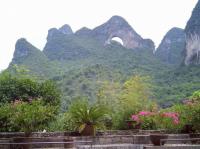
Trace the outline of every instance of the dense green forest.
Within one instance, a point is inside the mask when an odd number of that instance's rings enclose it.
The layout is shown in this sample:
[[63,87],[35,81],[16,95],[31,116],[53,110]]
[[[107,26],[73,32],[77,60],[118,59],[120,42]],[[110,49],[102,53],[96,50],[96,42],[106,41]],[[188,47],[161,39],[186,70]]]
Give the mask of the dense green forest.
[[[0,75],[0,127],[0,132],[11,131],[23,131],[27,137],[34,131],[40,131],[44,130],[51,131],[72,131],[76,133],[76,135],[95,135],[95,130],[116,129],[128,129],[132,128],[151,129],[165,129],[169,132],[180,132],[184,130],[184,126],[189,123],[193,124],[195,131],[200,132],[199,121],[196,115],[199,115],[199,109],[200,91],[195,92],[182,104],[178,103],[168,108],[163,108],[158,105],[153,90],[155,87],[152,83],[151,78],[138,75],[135,75],[124,81],[117,80],[100,82],[99,87],[95,93],[96,100],[91,101],[86,97],[82,96],[71,98],[68,102],[64,104],[63,93],[58,90],[59,86],[56,87],[55,82],[48,80],[45,81],[30,75],[26,69],[15,66],[12,70],[13,72],[15,69],[15,73],[7,71],[2,72]],[[89,134],[84,134],[88,125],[92,125],[95,129]],[[131,125],[129,125],[128,121],[132,121]]]

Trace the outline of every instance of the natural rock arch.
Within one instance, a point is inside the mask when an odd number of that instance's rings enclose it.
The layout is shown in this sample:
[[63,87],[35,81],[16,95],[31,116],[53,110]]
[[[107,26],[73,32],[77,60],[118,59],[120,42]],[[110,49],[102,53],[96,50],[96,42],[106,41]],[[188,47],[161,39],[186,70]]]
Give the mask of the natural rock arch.
[[151,40],[147,39],[144,39],[138,34],[136,32],[128,23],[126,20],[119,16],[113,16],[112,18],[107,21],[107,22],[97,27],[93,30],[91,31],[91,35],[99,41],[103,43],[104,45],[109,44],[110,44],[110,41],[115,37],[117,37],[121,39],[124,47],[131,49],[143,47],[147,47],[149,49],[153,49],[154,51],[154,44]]
[[112,32],[111,32],[108,37],[105,43],[105,44],[109,44],[113,38],[117,38],[121,39],[122,43],[123,43],[122,45],[127,48],[132,48],[139,47],[139,41],[136,40],[138,39],[132,40],[135,38],[133,33],[129,31],[123,30],[116,30]]
[[109,38],[106,42],[106,44],[109,44],[113,41],[117,42],[123,46],[124,45],[124,41],[120,38],[116,36],[115,36],[111,38]]

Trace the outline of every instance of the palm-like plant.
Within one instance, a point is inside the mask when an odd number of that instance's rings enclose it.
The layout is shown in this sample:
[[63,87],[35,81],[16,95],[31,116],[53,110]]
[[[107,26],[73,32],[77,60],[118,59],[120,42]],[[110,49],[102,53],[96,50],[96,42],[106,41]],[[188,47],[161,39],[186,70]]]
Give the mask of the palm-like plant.
[[74,101],[70,107],[69,112],[71,116],[72,120],[76,125],[76,129],[78,129],[80,133],[81,133],[84,135],[95,135],[96,129],[99,128],[103,128],[104,126],[105,118],[108,117],[108,111],[106,107],[102,105],[94,104],[90,105],[88,101],[84,99],[81,99]]

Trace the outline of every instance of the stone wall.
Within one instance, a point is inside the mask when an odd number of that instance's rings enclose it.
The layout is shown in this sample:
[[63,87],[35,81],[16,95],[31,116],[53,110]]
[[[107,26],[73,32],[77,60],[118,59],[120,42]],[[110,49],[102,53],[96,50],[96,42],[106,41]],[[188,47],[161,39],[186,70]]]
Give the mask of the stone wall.
[[92,149],[90,148],[95,149],[143,149],[143,145],[128,144],[113,144],[111,145],[101,145],[87,146],[77,146],[77,149]]
[[130,144],[148,144],[152,143],[150,141],[149,135],[112,135],[108,136],[104,135],[104,136],[88,137],[74,137],[74,140],[77,141],[92,141],[94,145],[95,144],[101,145],[108,144],[127,144],[125,143]]
[[[31,135],[31,137],[52,137],[69,136],[75,136],[79,135],[75,132],[65,131],[67,132],[33,132]],[[139,133],[139,134],[144,134],[147,132],[142,132],[140,133],[139,130],[111,130],[109,131],[97,132],[97,136],[108,135],[135,135]],[[0,132],[0,138],[5,138],[20,137],[24,137],[24,133],[22,132]]]
[[[151,146],[150,135],[153,132],[155,133],[155,131],[141,131],[140,132],[133,130],[128,130],[124,131],[113,131],[99,132],[97,136],[93,137],[94,136],[75,136],[73,132],[47,132],[43,133],[39,132],[33,133],[31,137],[36,143],[38,139],[41,142],[50,142],[55,139],[61,139],[57,141],[69,139],[75,142],[75,146],[80,149],[89,149],[91,148],[91,141],[92,143],[93,149],[119,149],[117,148],[124,149],[143,149],[144,147],[147,149],[174,149],[175,144],[176,145],[176,149],[195,149],[199,148],[200,149],[200,146],[197,147],[193,145],[187,145],[179,147],[179,144],[184,144],[184,141],[169,142],[171,141],[166,142],[165,146],[159,147]],[[0,133],[0,142],[10,141],[13,142],[12,139],[20,137],[24,137],[24,133]],[[168,139],[185,139],[189,138],[189,134],[169,134]],[[0,148],[1,149],[1,145]]]

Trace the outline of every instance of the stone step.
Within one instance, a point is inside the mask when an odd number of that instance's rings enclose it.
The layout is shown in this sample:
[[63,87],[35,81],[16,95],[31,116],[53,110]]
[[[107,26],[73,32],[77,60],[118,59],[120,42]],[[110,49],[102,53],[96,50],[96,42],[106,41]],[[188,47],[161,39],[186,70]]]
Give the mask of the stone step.
[[146,145],[136,144],[109,144],[105,145],[92,145],[94,146],[85,145],[77,146],[77,149],[200,149],[200,145],[194,145],[178,144],[167,145],[161,146]]
[[[105,136],[87,137],[76,137],[75,139],[78,141],[82,140],[83,141],[92,141],[94,145],[95,144],[102,144],[100,145],[109,144],[141,144],[151,144],[150,138],[149,135],[105,135]],[[168,139],[186,139],[190,138],[188,134],[169,134]],[[166,144],[182,144],[185,142],[180,140],[178,141],[167,141]]]
[[200,149],[200,145],[193,145],[179,144],[170,144],[168,145],[169,144],[162,146],[151,146],[153,145],[148,146],[144,146],[144,148],[142,149]]
[[77,149],[143,149],[143,145],[137,144],[108,144],[104,145],[91,145],[93,146],[89,145],[83,145],[77,146]]

